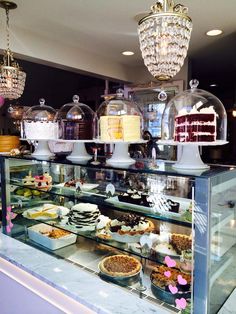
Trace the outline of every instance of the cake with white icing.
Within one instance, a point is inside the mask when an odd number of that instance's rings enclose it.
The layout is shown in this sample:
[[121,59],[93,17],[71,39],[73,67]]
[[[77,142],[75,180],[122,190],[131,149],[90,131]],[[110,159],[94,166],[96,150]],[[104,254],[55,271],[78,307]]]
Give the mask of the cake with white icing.
[[24,134],[22,134],[22,138],[23,137],[30,139],[44,140],[47,139],[53,140],[54,139],[58,139],[58,123],[53,121],[29,121],[31,122],[24,121]]
[[66,225],[68,225],[74,227],[79,231],[94,231],[98,222],[98,219],[101,213],[100,212],[97,206],[98,205],[87,203],[81,203],[73,206],[69,214],[68,215],[68,219],[66,223]]
[[211,107],[200,109],[195,107],[189,112],[185,109],[181,110],[175,118],[175,129],[174,140],[180,142],[211,142],[216,141],[216,113],[212,105]]

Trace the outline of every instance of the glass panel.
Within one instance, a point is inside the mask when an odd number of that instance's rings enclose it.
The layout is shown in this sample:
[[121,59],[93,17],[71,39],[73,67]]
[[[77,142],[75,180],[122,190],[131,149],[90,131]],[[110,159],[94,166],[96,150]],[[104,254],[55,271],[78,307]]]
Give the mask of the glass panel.
[[236,260],[236,210],[235,203],[236,181],[236,173],[233,169],[228,174],[217,178],[212,181],[211,211],[210,248],[210,280],[209,284],[210,292],[210,313],[217,313],[231,293],[235,290],[236,284],[236,274],[235,270]]
[[[133,172],[116,169],[98,168],[51,162],[9,158],[6,162],[7,202],[7,220],[6,233],[19,240],[51,254],[59,256],[72,262],[107,281],[112,281],[151,301],[161,304],[173,312],[179,312],[176,306],[180,299],[184,299],[188,308],[191,308],[191,297],[193,258],[192,250],[193,246],[192,223],[193,192],[194,180],[190,177],[150,173]],[[122,278],[105,273],[100,263],[106,257],[119,254],[130,256],[140,263],[142,270],[137,272],[133,275]]]

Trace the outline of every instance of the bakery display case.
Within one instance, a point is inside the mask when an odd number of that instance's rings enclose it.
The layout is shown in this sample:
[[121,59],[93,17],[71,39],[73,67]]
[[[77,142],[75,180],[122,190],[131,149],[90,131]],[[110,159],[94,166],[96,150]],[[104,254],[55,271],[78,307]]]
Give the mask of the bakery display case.
[[158,311],[160,306],[171,313],[216,313],[236,286],[236,277],[233,271],[236,255],[235,208],[236,170],[224,167],[212,168],[200,174],[184,174],[173,169],[171,163],[157,162],[141,160],[134,165],[127,167],[111,167],[102,159],[95,166],[92,162],[82,163],[71,163],[67,160],[55,158],[49,161],[41,161],[28,157],[8,157],[1,157],[3,193],[3,232],[10,236],[37,249],[72,263],[97,278],[97,283],[103,281],[110,285],[120,286],[124,290],[157,306]]

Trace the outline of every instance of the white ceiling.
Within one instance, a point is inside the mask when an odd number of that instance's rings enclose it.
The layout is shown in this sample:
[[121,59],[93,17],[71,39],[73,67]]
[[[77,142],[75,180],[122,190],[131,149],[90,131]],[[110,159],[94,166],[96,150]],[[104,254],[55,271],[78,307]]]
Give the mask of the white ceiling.
[[[62,47],[66,45],[81,48],[88,52],[92,52],[114,61],[135,66],[143,64],[139,48],[137,32],[137,23],[134,17],[141,12],[149,11],[150,7],[156,0],[44,0],[14,0],[18,5],[18,9],[11,12],[10,19],[13,28],[19,28],[25,31],[30,31],[42,37],[55,40],[61,43]],[[194,27],[190,44],[189,56],[193,56],[197,54],[199,50],[231,34],[236,31],[235,13],[236,11],[236,0],[180,0],[179,2],[189,7],[189,14],[192,18]],[[205,35],[206,31],[213,28],[218,28],[223,29],[224,34],[219,37],[212,38]],[[135,55],[131,57],[126,57],[120,54],[125,50],[135,51]]]

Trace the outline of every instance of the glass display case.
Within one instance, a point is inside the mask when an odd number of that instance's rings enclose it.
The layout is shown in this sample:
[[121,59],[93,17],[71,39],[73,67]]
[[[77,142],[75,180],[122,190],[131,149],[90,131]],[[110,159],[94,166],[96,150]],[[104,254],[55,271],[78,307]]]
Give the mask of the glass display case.
[[10,236],[33,247],[71,262],[96,276],[98,283],[101,280],[118,285],[135,295],[175,313],[216,313],[236,286],[236,275],[234,269],[236,254],[235,194],[236,186],[236,172],[235,168],[216,167],[196,175],[184,174],[173,169],[171,163],[158,162],[139,160],[136,164],[129,167],[117,168],[108,165],[101,159],[99,165],[72,163],[63,159],[56,159],[49,161],[41,161],[26,157],[1,157],[3,193],[3,231]]

